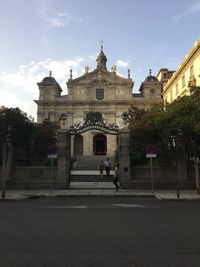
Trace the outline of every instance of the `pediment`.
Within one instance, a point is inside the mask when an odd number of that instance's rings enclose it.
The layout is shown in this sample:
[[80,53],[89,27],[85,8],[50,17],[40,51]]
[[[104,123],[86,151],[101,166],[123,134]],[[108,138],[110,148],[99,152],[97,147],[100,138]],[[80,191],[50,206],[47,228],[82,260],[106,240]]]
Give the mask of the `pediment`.
[[68,81],[69,84],[72,85],[79,85],[83,84],[94,85],[99,83],[110,84],[114,84],[119,83],[117,84],[124,83],[130,83],[130,79],[127,79],[116,74],[117,73],[107,71],[107,70],[97,68],[93,71],[85,74],[79,77]]

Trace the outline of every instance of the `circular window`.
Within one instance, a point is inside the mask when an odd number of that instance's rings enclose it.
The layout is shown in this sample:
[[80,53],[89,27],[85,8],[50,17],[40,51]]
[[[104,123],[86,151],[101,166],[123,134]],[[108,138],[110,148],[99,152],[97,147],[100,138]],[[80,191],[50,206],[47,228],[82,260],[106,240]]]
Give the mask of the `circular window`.
[[155,89],[150,89],[150,93],[153,94],[155,93]]

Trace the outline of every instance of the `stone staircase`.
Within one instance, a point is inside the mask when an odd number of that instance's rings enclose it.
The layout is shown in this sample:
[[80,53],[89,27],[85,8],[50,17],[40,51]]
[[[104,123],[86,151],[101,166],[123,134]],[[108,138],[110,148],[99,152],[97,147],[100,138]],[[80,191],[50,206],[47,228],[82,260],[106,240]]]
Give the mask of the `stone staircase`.
[[[6,182],[6,189],[13,190],[13,189],[18,190],[41,189],[51,189],[51,178],[46,178],[41,179],[40,177],[32,177],[31,179],[27,179],[20,177],[22,178],[13,179]],[[73,182],[79,182],[83,183],[88,182],[92,183],[99,182],[112,182],[113,180],[113,175],[108,176],[110,177],[104,176],[101,179],[100,175],[88,174],[82,174],[84,175],[76,174],[71,174],[70,177],[70,181]],[[59,189],[64,189],[66,188],[66,184],[62,183],[58,183],[54,180],[53,182],[54,188]]]
[[114,178],[114,176],[112,175],[108,176],[104,175],[102,179],[100,176],[101,175],[87,174],[83,175],[71,174],[70,179],[71,182],[112,182]]
[[[79,170],[98,170],[98,165],[101,160],[104,162],[106,160],[106,156],[98,155],[99,156],[95,155],[91,156],[78,156],[76,157],[77,161],[77,164],[76,169]],[[110,161],[111,161],[112,168],[114,168],[114,158],[112,157],[110,157]]]
[[[43,168],[44,167],[33,168],[35,167],[30,168],[22,167],[20,171],[20,168],[16,168],[15,173],[12,179],[6,182],[6,188],[9,189],[23,190],[30,189],[51,189],[51,170],[49,167]],[[98,169],[98,165],[101,160],[105,161],[106,157],[104,156],[78,156],[77,159],[77,166],[76,170],[71,170],[70,181],[73,182],[113,182],[113,173],[108,177],[104,175],[103,178],[100,177]],[[54,180],[53,185],[54,183],[54,188],[61,189],[67,188],[65,183],[60,183],[56,182],[57,168],[58,167],[54,167]],[[114,167],[113,158],[111,157],[110,159],[112,163],[112,167]],[[105,170],[104,173],[105,175]]]

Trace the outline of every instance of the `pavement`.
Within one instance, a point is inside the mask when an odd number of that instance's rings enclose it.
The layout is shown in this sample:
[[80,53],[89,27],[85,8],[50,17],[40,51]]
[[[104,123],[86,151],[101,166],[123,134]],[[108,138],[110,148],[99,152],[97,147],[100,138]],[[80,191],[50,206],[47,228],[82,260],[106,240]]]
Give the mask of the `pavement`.
[[[59,197],[69,197],[88,196],[92,197],[93,196],[99,196],[116,197],[120,196],[129,197],[154,197],[159,200],[200,200],[200,197],[195,190],[180,190],[178,195],[176,190],[154,190],[153,192],[150,190],[122,189],[116,190],[112,182],[71,182],[69,189],[37,190],[6,190],[6,200],[17,200],[39,198],[50,197],[54,198]],[[3,200],[0,196],[0,200]]]

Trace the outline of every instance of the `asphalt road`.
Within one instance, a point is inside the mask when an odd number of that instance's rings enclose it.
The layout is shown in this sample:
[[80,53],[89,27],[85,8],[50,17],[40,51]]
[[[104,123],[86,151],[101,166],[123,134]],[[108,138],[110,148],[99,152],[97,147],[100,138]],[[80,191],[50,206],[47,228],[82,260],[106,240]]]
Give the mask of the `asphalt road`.
[[15,266],[19,267],[33,266],[38,267],[42,266],[97,267],[119,267],[170,267],[174,266],[181,267],[200,267],[200,201],[160,201],[152,198],[104,197],[72,197],[70,198],[48,199],[40,199],[21,201],[0,201],[0,267]]

